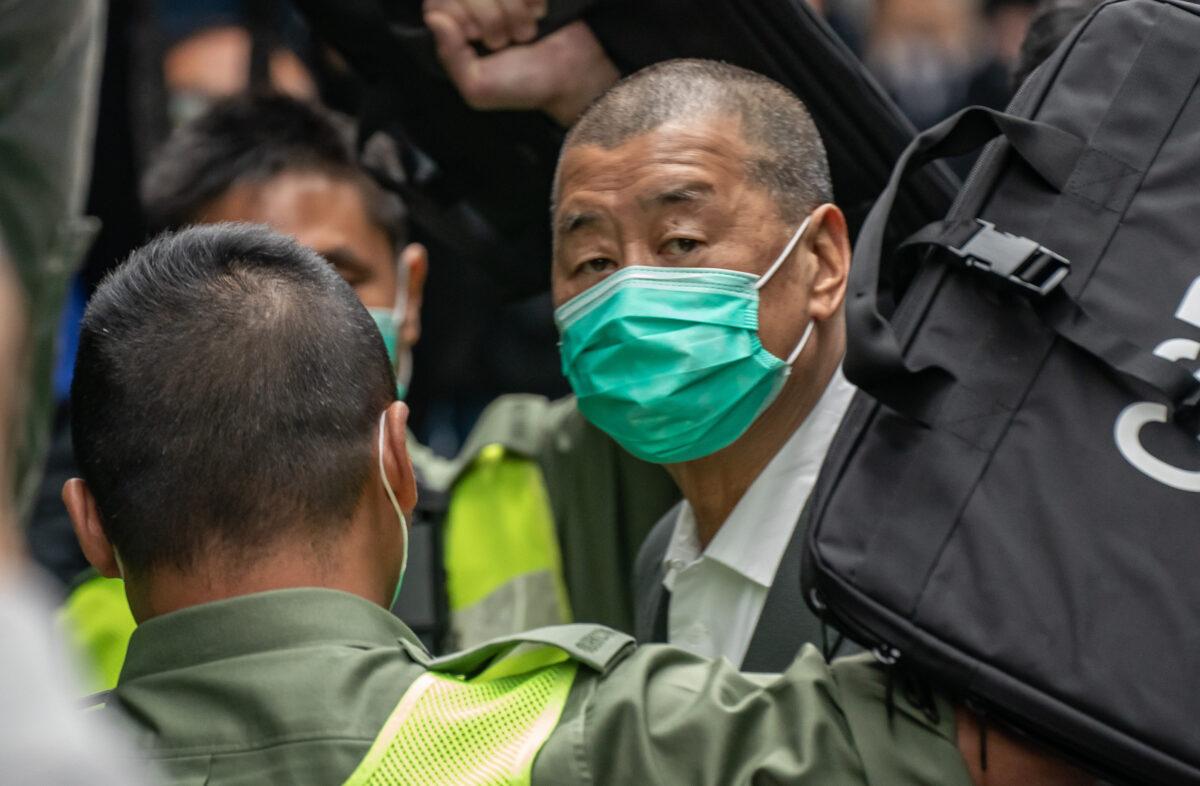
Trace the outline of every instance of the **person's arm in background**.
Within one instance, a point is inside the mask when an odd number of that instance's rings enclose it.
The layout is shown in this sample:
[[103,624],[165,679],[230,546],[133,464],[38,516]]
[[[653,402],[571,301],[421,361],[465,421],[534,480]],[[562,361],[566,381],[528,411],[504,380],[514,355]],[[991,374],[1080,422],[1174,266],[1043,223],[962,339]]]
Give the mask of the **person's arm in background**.
[[28,389],[26,412],[15,436],[16,511],[19,518],[25,517],[40,477],[54,406],[51,384],[55,334],[69,281],[94,231],[93,224],[80,216],[88,181],[103,36],[104,10],[103,0],[0,0],[0,237],[24,293],[29,324]]
[[[469,106],[482,110],[542,110],[564,126],[569,126],[592,102],[620,78],[619,72],[584,21],[576,21],[535,42],[537,20],[545,15],[545,0],[424,0],[425,22],[434,35],[441,64]],[[472,44],[484,43],[493,53],[481,57]]]

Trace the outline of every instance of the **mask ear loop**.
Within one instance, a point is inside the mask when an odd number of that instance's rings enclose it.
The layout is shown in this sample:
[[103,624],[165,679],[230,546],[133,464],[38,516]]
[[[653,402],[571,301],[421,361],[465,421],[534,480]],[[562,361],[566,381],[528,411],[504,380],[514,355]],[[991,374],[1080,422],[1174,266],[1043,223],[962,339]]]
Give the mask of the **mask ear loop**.
[[[755,290],[759,290],[768,283],[782,265],[790,256],[803,237],[812,219],[812,214],[808,215],[789,241],[780,255],[767,271],[758,280],[754,286]],[[795,361],[804,349],[811,337],[815,323],[810,319],[799,342],[786,360],[787,373],[790,373],[791,368]]]
[[758,290],[765,286],[791,254],[802,238],[812,219],[811,213],[799,227],[774,263],[770,267],[754,284],[754,288]]
[[408,525],[386,473],[383,459],[384,445],[384,428],[386,415],[386,411],[380,415],[379,427],[378,450],[378,462],[381,479],[388,497],[399,519],[402,533],[403,553],[399,579],[397,583],[396,593],[397,597],[406,572],[409,553],[409,540]]
[[806,346],[813,332],[815,322],[810,319],[799,342],[787,359],[786,361],[789,371],[796,360]]

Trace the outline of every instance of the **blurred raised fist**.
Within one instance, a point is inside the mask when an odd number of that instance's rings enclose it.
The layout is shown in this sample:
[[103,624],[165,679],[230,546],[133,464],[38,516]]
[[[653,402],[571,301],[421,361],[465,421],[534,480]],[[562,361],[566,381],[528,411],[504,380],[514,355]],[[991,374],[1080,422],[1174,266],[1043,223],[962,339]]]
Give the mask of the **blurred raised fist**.
[[[424,0],[425,21],[435,37],[440,62],[468,105],[481,110],[541,110],[568,127],[596,97],[619,79],[620,74],[586,24],[579,20],[535,42],[538,19],[545,15],[545,0]],[[472,44],[480,40],[494,53],[481,57]]]
[[490,50],[497,51],[513,43],[528,43],[536,37],[538,20],[546,15],[546,0],[424,0],[423,8],[426,15],[433,13],[441,13],[455,19],[468,41],[482,41]]

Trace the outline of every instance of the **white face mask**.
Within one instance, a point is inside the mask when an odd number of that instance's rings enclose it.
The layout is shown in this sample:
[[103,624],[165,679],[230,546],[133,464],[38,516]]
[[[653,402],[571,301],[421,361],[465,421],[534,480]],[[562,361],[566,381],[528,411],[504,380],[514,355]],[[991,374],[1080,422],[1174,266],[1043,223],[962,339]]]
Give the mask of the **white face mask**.
[[379,422],[378,453],[378,462],[381,479],[388,497],[399,521],[402,535],[403,553],[401,565],[391,606],[394,606],[401,590],[407,566],[409,550],[408,525],[386,473],[384,463],[385,425],[386,411],[381,414]]

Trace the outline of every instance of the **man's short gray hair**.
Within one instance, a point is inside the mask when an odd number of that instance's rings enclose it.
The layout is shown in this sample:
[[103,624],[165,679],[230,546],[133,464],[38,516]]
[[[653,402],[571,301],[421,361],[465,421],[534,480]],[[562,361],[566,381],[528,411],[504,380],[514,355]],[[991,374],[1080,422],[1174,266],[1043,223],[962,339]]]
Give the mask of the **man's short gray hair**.
[[754,151],[747,163],[749,177],[769,190],[784,220],[794,222],[819,205],[832,200],[832,186],[824,145],[809,112],[799,98],[780,84],[760,74],[732,65],[711,60],[684,59],[661,62],[637,72],[611,88],[586,111],[568,134],[563,150],[590,144],[612,149],[636,136],[653,131],[670,122],[706,117],[738,117],[743,137]]

